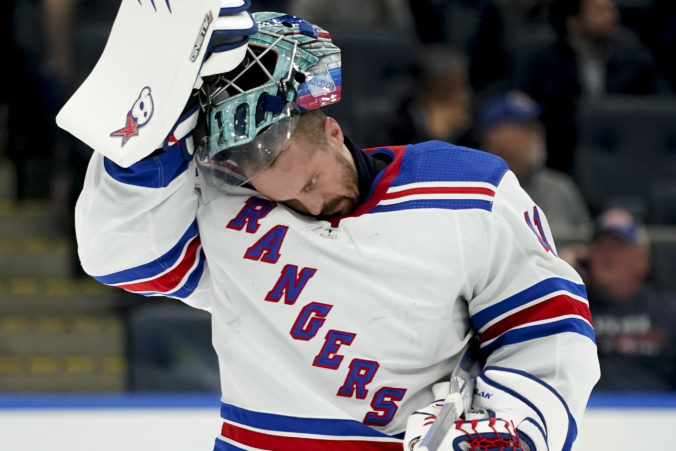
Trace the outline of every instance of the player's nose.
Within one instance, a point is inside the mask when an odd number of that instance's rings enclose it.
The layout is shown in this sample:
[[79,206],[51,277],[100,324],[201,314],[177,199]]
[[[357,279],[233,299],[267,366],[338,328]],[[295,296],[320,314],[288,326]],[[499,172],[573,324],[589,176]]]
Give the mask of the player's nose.
[[305,196],[301,201],[310,215],[316,216],[320,214],[322,210],[324,204],[323,197],[314,193]]

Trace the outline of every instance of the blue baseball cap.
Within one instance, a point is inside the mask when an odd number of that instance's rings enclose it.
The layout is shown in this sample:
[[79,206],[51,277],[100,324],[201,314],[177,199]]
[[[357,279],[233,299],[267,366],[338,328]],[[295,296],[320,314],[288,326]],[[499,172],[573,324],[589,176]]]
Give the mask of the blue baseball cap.
[[482,131],[486,131],[502,123],[524,123],[536,118],[541,114],[542,110],[540,106],[530,97],[525,93],[518,91],[511,91],[507,93],[499,95],[486,103],[481,109],[478,116],[478,124]]
[[617,208],[612,208],[603,212],[596,221],[595,228],[595,237],[605,234],[610,234],[616,237],[626,244],[633,244],[648,245],[647,233],[637,219],[629,212],[623,209]]

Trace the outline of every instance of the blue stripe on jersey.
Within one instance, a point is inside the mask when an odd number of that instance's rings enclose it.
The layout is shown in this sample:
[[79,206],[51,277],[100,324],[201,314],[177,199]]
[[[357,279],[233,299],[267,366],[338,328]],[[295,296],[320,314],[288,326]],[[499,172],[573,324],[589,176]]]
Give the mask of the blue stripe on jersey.
[[495,339],[495,340],[486,346],[481,348],[481,353],[486,356],[494,351],[494,350],[503,346],[522,342],[568,332],[577,333],[586,337],[595,343],[595,336],[593,328],[584,320],[576,318],[567,318],[558,321],[509,330]]
[[492,202],[483,200],[448,199],[442,199],[424,200],[420,199],[387,205],[378,205],[366,213],[377,213],[413,209],[435,208],[442,209],[452,209],[456,210],[463,209],[481,209],[490,211],[492,207]]
[[197,221],[195,220],[186,231],[174,247],[157,259],[145,264],[139,266],[103,276],[94,276],[96,280],[104,284],[113,285],[154,277],[163,272],[174,265],[182,254],[187,242],[198,235],[198,230]]
[[199,254],[199,261],[196,267],[192,271],[185,284],[178,290],[167,294],[161,293],[160,294],[168,296],[175,297],[180,299],[184,299],[191,295],[194,292],[198,285],[204,270],[204,264],[206,260],[206,257],[202,249],[200,249]]
[[216,439],[215,441],[215,445],[213,451],[247,451],[243,448],[241,448],[228,443],[223,441],[224,440]]
[[258,428],[263,430],[296,433],[305,433],[332,436],[381,437],[391,437],[367,426],[355,420],[312,418],[297,417],[257,412],[222,403],[221,408],[221,417],[226,420],[232,421],[246,426]]
[[163,188],[167,186],[188,168],[189,162],[184,157],[181,146],[175,145],[171,150],[162,152],[153,157],[142,160],[126,168],[119,166],[107,158],[104,158],[104,167],[109,176],[121,183],[150,188]]
[[436,181],[456,181],[483,182],[498,186],[508,168],[507,164],[500,158],[494,155],[474,149],[452,145],[441,141],[429,141],[418,144],[410,145],[406,148],[399,173],[390,186],[398,186],[412,183]]
[[497,317],[522,305],[551,293],[562,290],[586,299],[587,297],[584,285],[560,278],[548,278],[514,295],[484,309],[470,317],[473,325],[476,330],[481,330],[488,323]]
[[175,291],[167,292],[154,292],[150,291],[146,292],[135,292],[138,294],[145,296],[151,296],[158,295],[183,299],[187,298],[194,292],[198,285],[203,273],[206,256],[200,248],[199,255],[199,259],[198,263],[190,273],[186,282]]

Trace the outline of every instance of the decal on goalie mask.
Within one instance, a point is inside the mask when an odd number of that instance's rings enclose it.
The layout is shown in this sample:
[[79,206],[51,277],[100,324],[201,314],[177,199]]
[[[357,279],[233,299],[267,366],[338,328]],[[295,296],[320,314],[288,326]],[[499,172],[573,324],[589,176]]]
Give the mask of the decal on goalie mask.
[[258,25],[258,32],[250,37],[246,57],[239,67],[229,72],[206,79],[201,89],[200,98],[206,121],[206,135],[198,143],[196,158],[199,169],[227,192],[231,186],[240,186],[263,171],[273,162],[293,132],[300,116],[303,112],[338,102],[341,96],[341,64],[340,49],[332,43],[330,34],[325,30],[301,18],[275,12],[262,12],[251,15]]

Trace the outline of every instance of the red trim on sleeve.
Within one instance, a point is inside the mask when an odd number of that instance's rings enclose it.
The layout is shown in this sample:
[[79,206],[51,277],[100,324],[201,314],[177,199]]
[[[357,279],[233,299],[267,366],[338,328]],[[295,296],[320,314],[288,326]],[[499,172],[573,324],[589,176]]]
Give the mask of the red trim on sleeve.
[[523,310],[514,313],[499,321],[488,328],[481,334],[481,341],[482,343],[497,337],[510,330],[516,327],[526,325],[533,322],[551,319],[566,315],[576,315],[582,317],[591,324],[592,320],[590,311],[587,305],[577,299],[562,294],[538,303]]
[[180,263],[171,270],[153,279],[135,283],[116,285],[118,287],[129,291],[138,292],[152,292],[167,293],[175,289],[194,265],[201,242],[200,237],[196,236],[188,245],[184,256]]

